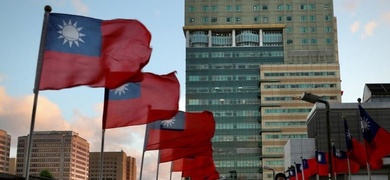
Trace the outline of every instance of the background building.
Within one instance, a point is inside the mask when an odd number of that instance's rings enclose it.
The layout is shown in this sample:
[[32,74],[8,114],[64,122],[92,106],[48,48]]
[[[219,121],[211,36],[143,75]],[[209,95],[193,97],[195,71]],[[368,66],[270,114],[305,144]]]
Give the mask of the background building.
[[332,102],[341,102],[341,93],[338,54],[336,19],[333,12],[333,0],[316,1],[296,0],[275,1],[271,0],[226,1],[222,0],[207,1],[185,0],[185,24],[183,28],[186,39],[186,111],[198,111],[209,110],[213,112],[216,123],[216,132],[213,139],[214,161],[220,175],[228,178],[239,179],[272,179],[272,172],[268,171],[263,172],[262,166],[271,167],[277,171],[284,171],[283,148],[289,138],[307,138],[306,117],[313,105],[296,99],[305,91],[320,94]]
[[[78,133],[70,131],[36,131],[33,135],[33,140],[30,163],[30,170],[29,174],[33,176],[39,176],[39,173],[43,170],[48,170],[56,179],[69,180],[88,180],[89,164],[89,143],[78,135]],[[28,136],[22,136],[18,138],[17,155],[17,163],[16,174],[19,176],[24,176],[26,169],[26,164],[28,144]]]
[[11,136],[5,131],[0,129],[0,172],[9,173],[9,164],[10,152]]
[[[103,171],[102,178],[106,180],[136,180],[136,161],[134,157],[127,156],[125,152],[121,151],[122,152],[103,152]],[[100,152],[90,152],[89,175],[89,180],[100,180],[100,156],[101,158]]]

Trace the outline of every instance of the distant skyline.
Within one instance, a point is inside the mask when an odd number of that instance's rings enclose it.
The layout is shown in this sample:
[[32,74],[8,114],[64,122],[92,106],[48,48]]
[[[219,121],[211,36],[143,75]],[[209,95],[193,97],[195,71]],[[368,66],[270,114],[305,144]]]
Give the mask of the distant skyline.
[[[114,3],[109,1],[79,0],[43,0],[37,1],[5,0],[0,2],[0,21],[2,28],[0,35],[1,42],[0,55],[0,128],[8,132],[12,137],[11,157],[15,157],[18,136],[28,135],[30,126],[33,94],[32,90],[35,78],[35,72],[45,4],[50,5],[54,12],[80,15],[102,19],[113,19],[117,18],[138,19],[148,28],[152,35],[152,56],[144,71],[162,74],[177,70],[177,75],[181,84],[181,92],[180,109],[185,111],[185,39],[183,31],[184,19],[184,1],[155,1],[151,0],[135,1],[118,0]],[[334,11],[337,18],[339,53],[343,95],[342,102],[356,102],[358,97],[362,97],[364,83],[389,83],[390,71],[390,56],[387,43],[390,39],[388,33],[390,29],[390,1],[386,0],[334,0]],[[90,151],[100,151],[101,135],[101,118],[103,102],[103,88],[76,87],[58,91],[41,91],[39,95],[37,116],[35,130],[73,130],[90,143]],[[145,125],[106,130],[105,151],[125,151],[129,156],[137,157],[138,173],[140,167]],[[148,179],[154,179],[157,166],[157,152],[146,152],[143,178]],[[165,163],[160,166],[159,180],[169,180],[169,163]],[[173,179],[180,179],[180,173],[174,173]]]

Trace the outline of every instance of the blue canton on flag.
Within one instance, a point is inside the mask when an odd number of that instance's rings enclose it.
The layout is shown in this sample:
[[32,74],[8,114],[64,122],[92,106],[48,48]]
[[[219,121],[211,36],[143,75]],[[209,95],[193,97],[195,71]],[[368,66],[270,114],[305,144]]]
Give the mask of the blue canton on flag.
[[324,152],[317,152],[317,162],[321,164],[326,164],[326,157]]
[[361,106],[362,105],[359,105],[359,109],[361,118],[362,122],[361,120],[363,130],[363,134],[364,138],[367,142],[371,143],[374,138],[380,127],[379,126],[368,114]]
[[110,90],[108,99],[111,100],[125,100],[137,98],[141,96],[141,84],[139,83],[127,83],[115,89]]
[[172,119],[166,120],[161,120],[150,123],[150,128],[156,129],[167,130],[174,130],[181,131],[185,129],[185,122],[186,124],[185,118],[185,114],[183,111],[179,111]]
[[102,47],[101,24],[102,20],[74,15],[62,14],[50,13],[47,29],[46,50],[49,51],[54,51],[67,53],[78,54],[89,56],[100,56]]

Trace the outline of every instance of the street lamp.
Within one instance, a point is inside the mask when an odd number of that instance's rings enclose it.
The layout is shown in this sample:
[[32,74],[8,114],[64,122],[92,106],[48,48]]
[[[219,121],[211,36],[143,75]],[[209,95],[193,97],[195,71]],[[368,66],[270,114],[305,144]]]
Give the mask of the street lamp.
[[272,168],[267,166],[263,166],[263,169],[270,170],[272,170],[273,174],[273,178],[275,178],[275,170]]
[[300,100],[302,100],[308,102],[313,103],[313,104],[317,102],[325,104],[326,108],[326,122],[327,136],[328,154],[328,174],[329,180],[333,179],[332,178],[332,153],[331,149],[330,132],[330,124],[329,115],[330,109],[329,102],[320,98],[319,96],[315,95],[310,93],[304,92],[300,98]]

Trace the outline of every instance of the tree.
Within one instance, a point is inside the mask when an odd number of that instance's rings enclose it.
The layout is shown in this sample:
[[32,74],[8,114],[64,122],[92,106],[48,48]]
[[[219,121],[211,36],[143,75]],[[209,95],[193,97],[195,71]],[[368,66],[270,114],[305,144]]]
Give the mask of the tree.
[[39,177],[43,177],[49,179],[54,179],[53,175],[46,169],[44,170],[42,170],[39,175]]

